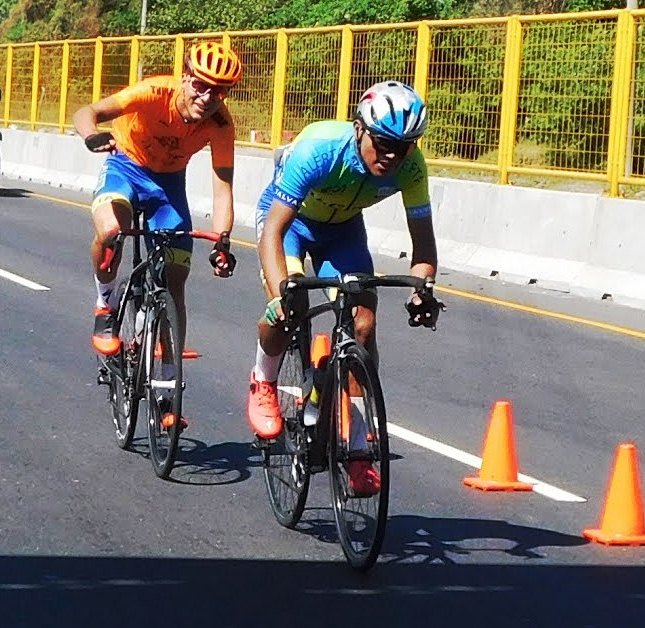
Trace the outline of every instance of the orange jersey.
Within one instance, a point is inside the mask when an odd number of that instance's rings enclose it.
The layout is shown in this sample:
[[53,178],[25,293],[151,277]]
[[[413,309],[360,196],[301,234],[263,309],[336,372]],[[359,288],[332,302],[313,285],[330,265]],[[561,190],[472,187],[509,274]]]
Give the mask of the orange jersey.
[[124,110],[124,114],[112,121],[113,134],[119,149],[136,163],[155,172],[175,172],[185,169],[191,156],[210,143],[213,167],[233,167],[235,130],[231,116],[224,102],[211,118],[190,124],[184,122],[175,104],[181,88],[181,81],[169,75],[148,78],[122,90],[113,96]]

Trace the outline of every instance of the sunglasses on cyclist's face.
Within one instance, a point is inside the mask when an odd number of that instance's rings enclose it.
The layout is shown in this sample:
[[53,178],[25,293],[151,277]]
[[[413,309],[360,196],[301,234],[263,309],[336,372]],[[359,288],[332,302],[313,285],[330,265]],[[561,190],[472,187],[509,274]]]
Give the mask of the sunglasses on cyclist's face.
[[370,138],[375,149],[380,155],[389,154],[393,154],[399,158],[404,157],[415,143],[414,141],[393,140],[376,135],[365,128],[365,131]]
[[197,98],[201,98],[210,95],[213,100],[222,100],[228,95],[228,88],[221,86],[215,86],[207,83],[199,79],[193,75],[190,76],[190,84],[191,88],[195,93]]

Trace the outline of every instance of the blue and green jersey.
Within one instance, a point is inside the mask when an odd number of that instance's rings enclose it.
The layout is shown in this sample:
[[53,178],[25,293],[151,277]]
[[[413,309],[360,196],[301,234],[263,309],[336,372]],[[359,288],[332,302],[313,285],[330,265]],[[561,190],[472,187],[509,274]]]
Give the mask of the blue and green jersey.
[[319,223],[343,223],[360,214],[362,210],[401,191],[404,208],[409,218],[427,218],[431,213],[429,196],[427,169],[423,155],[417,147],[391,175],[378,177],[370,174],[359,155],[352,122],[323,121],[309,124],[284,151],[276,167],[273,180],[264,191],[258,204],[259,211],[266,212],[275,199],[295,209],[301,217]]

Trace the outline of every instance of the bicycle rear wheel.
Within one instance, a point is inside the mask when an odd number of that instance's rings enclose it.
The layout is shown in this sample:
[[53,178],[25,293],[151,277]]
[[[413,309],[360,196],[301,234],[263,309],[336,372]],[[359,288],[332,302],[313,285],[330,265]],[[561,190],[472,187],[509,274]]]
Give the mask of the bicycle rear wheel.
[[183,383],[182,372],[182,360],[178,318],[175,304],[172,296],[164,290],[156,294],[146,342],[147,380],[148,431],[151,461],[155,472],[160,478],[168,478],[172,470],[176,458],[181,427]]
[[283,432],[275,441],[267,445],[264,451],[264,476],[271,507],[278,522],[285,527],[292,528],[299,522],[305,507],[310,481],[310,473],[307,457],[307,442],[302,419],[302,404],[297,402],[302,399],[302,392],[305,376],[305,370],[309,362],[307,337],[305,332],[299,332],[294,337],[283,357],[278,377],[278,396],[281,410],[285,425]]
[[[347,347],[335,368],[335,377],[332,406],[332,423],[329,446],[329,474],[333,508],[340,544],[349,563],[358,570],[367,570],[375,564],[382,546],[387,518],[389,491],[389,449],[384,401],[378,374],[370,356],[361,345],[355,344]],[[347,468],[351,461],[368,461],[380,476],[380,490],[372,494],[356,495],[351,487]],[[361,422],[351,419],[350,399],[348,391],[350,373],[361,389],[362,404],[365,412]]]
[[112,364],[120,370],[119,376],[110,369],[109,398],[111,406],[117,444],[121,449],[128,449],[131,445],[135,433],[138,414],[139,398],[136,389],[137,370],[139,353],[134,341],[135,331],[136,303],[132,294],[125,295],[128,280],[123,280],[117,290],[119,305],[126,298],[123,318],[120,325],[119,334],[121,341],[121,349],[118,355],[112,358]]

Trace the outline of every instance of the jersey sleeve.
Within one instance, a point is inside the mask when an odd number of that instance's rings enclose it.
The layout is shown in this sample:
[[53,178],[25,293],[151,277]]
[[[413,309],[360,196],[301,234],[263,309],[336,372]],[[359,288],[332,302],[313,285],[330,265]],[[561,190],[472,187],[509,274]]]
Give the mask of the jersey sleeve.
[[115,94],[114,97],[119,105],[126,114],[135,111],[139,106],[151,103],[154,99],[154,92],[150,84],[145,80],[125,88]]
[[331,151],[325,149],[325,142],[303,139],[290,145],[285,149],[275,170],[273,184],[273,196],[293,209],[298,209],[301,204],[311,190],[323,182],[330,172],[333,158]]
[[427,167],[421,150],[417,148],[407,161],[403,164],[399,172],[399,184],[402,191],[402,199],[408,219],[419,219],[426,218],[431,215],[431,207],[429,193]]

